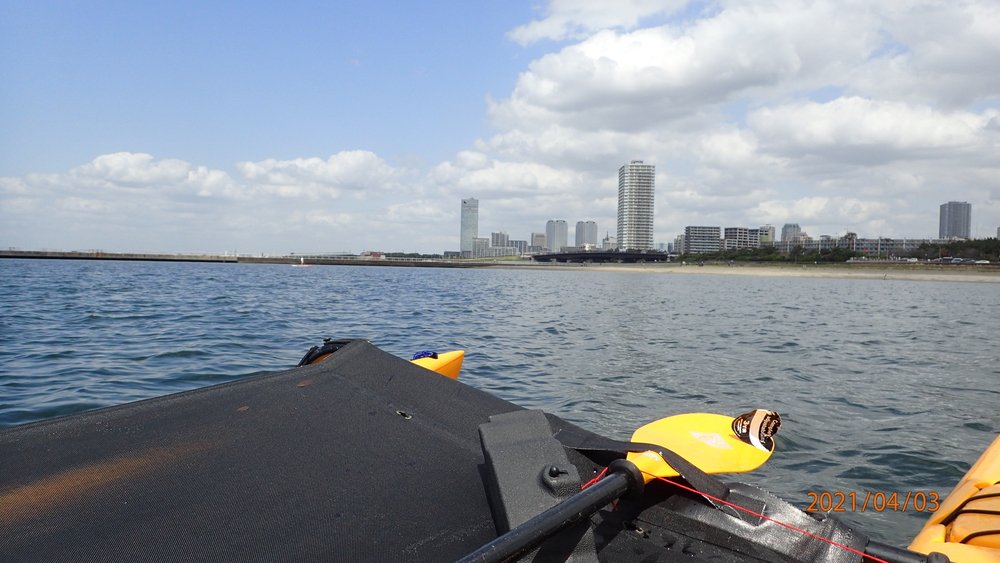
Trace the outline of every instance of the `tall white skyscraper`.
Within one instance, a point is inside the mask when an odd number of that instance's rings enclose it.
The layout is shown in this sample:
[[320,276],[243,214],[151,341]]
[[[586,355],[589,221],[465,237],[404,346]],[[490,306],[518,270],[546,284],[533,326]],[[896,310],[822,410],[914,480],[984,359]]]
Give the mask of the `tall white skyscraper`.
[[548,220],[546,227],[546,234],[547,244],[550,251],[556,253],[560,252],[563,247],[568,246],[568,228],[565,220]]
[[939,238],[943,239],[955,237],[969,239],[971,232],[971,204],[964,202],[959,202],[953,201],[940,205]]
[[617,229],[618,248],[628,250],[649,250],[653,248],[654,184],[655,170],[654,165],[645,165],[641,160],[634,160],[619,169]]
[[598,239],[597,224],[593,221],[580,221],[576,224],[575,245],[577,247],[581,247],[586,244],[597,245]]
[[473,239],[478,238],[478,215],[479,203],[477,199],[461,199],[461,227],[460,250],[463,252],[473,252]]

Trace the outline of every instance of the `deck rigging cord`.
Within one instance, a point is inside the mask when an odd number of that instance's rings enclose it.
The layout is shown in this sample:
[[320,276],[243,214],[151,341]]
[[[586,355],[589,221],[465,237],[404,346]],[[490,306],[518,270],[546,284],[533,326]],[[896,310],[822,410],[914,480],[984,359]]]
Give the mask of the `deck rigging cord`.
[[[712,496],[664,477],[660,477],[644,471],[641,472],[645,475],[660,480],[685,490],[708,498],[714,501],[748,513],[752,515],[790,529],[794,531],[862,556],[878,563],[892,563],[883,559],[873,556],[826,538],[816,535],[797,527],[766,516],[757,512]],[[602,477],[607,470],[601,472]]]
[[[865,557],[877,563],[891,563],[885,560],[865,553],[850,547],[801,529],[797,527],[766,516],[753,510],[731,503],[664,477],[660,477],[648,472],[640,470],[645,476],[665,482],[682,489],[708,498],[712,500],[731,507],[748,513],[752,515],[785,527],[799,533],[803,534]],[[597,482],[607,474],[608,468],[605,467],[599,474],[589,481],[581,486],[582,490]]]

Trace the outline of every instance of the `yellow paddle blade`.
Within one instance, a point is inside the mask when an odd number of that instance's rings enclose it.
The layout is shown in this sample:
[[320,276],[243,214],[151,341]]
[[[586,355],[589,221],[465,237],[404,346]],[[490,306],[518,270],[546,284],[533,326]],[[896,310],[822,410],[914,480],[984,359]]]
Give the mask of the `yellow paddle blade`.
[[[636,430],[631,439],[635,442],[654,444],[673,451],[706,473],[733,473],[750,471],[759,467],[769,458],[772,452],[761,449],[741,440],[733,431],[733,417],[715,414],[694,413],[673,416],[650,423]],[[657,477],[672,477],[680,475],[658,455],[652,452],[628,453],[627,459],[637,465],[642,471]],[[647,475],[647,481],[653,478]]]
[[464,351],[453,351],[439,354],[437,358],[426,357],[413,360],[411,362],[436,372],[457,381],[464,358]]

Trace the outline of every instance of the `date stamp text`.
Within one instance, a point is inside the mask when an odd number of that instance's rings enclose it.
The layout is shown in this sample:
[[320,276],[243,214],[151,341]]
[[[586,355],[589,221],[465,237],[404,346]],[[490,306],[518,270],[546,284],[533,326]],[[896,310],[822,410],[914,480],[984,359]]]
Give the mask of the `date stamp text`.
[[868,491],[863,494],[853,492],[848,493],[840,492],[810,492],[806,494],[812,501],[806,511],[840,512],[853,511],[853,512],[871,510],[877,512],[889,510],[896,512],[914,511],[919,512],[935,512],[939,507],[939,495],[933,491],[928,493],[908,491],[904,493],[896,492],[887,493],[883,492]]

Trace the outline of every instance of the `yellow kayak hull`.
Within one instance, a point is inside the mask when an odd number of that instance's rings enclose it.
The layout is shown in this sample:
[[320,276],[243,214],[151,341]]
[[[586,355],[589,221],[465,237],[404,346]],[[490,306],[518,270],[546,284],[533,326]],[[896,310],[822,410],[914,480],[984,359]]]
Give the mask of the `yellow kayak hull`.
[[412,360],[412,363],[433,371],[450,378],[457,380],[460,372],[464,357],[464,351],[453,351],[439,354],[437,358],[425,357]]
[[1000,437],[998,437],[945,499],[910,545],[908,549],[927,554],[934,552],[944,553],[955,563],[1000,563]]

